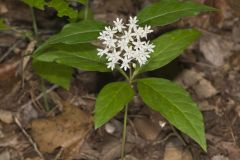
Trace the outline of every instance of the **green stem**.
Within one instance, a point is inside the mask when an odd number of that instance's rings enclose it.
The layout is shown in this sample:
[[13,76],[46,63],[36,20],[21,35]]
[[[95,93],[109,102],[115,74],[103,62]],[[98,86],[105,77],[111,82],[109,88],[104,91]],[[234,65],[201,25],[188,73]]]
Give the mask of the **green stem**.
[[126,137],[127,123],[128,108],[128,105],[125,106],[124,119],[124,123],[122,137],[122,141],[121,156],[121,160],[124,160],[125,155],[125,151]]
[[87,20],[88,16],[89,2],[89,0],[87,0],[85,8],[84,16],[84,20]]
[[33,7],[30,7],[30,9],[33,23],[32,21],[33,25],[33,27],[35,36],[39,35],[38,34],[38,30],[36,18],[35,13]]
[[120,68],[118,68],[118,70],[126,79],[128,82],[130,80],[126,73]]

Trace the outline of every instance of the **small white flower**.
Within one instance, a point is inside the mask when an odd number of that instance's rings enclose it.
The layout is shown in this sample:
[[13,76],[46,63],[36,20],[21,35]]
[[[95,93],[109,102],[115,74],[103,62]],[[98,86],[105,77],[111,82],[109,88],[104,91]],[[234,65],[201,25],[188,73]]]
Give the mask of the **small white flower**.
[[107,36],[112,37],[113,37],[114,34],[118,32],[113,28],[112,30],[110,26],[109,27],[105,27],[105,31]]
[[104,55],[106,55],[108,53],[108,49],[97,49],[98,53],[97,55],[101,57]]
[[152,29],[151,31],[151,26],[145,26],[144,28],[143,37],[147,38],[147,34],[154,32],[153,31]]
[[117,46],[121,48],[120,49],[121,51],[125,50],[125,52],[128,48],[129,41],[125,39],[121,39],[119,40],[117,45],[119,45]]
[[123,23],[122,21],[124,20],[117,18],[116,21],[113,21],[116,29],[119,31],[117,32],[122,32],[123,29],[126,28]]
[[122,59],[122,63],[120,68],[123,68],[125,71],[131,67],[129,66],[130,60],[129,59],[125,57],[126,58]]
[[137,49],[141,50],[145,48],[145,42],[143,41],[138,40],[134,42],[132,42],[134,46],[134,50],[135,48],[137,51]]
[[138,22],[137,17],[132,18],[134,17],[130,17],[129,22],[130,23],[126,25],[129,27],[129,30],[134,29],[134,30],[138,27],[137,22]]
[[111,68],[112,71],[115,67],[116,63],[113,61],[111,61],[107,63],[107,68]]
[[108,39],[107,37],[103,43],[104,44],[108,47],[111,48],[111,47],[115,48],[116,44],[114,44],[118,41],[117,40],[111,37],[108,37]]
[[128,31],[124,31],[124,35],[121,37],[127,41],[133,41],[134,32],[133,34],[129,29]]
[[149,41],[148,41],[145,46],[144,46],[147,51],[149,52],[153,52],[155,50],[153,50],[155,47],[155,45],[149,43]]
[[139,39],[145,37],[145,30],[141,27],[140,27],[136,29],[134,35],[138,38],[136,39],[141,40]]
[[129,23],[125,25],[121,19],[117,18],[114,22],[114,28],[109,27],[105,27],[104,31],[100,32],[99,40],[101,40],[103,45],[105,46],[104,49],[97,49],[99,57],[105,56],[107,60],[107,67],[113,70],[118,66],[126,71],[131,68],[135,68],[138,64],[141,66],[145,64],[150,56],[150,55],[154,50],[154,45],[148,41],[146,41],[147,35],[153,31],[150,26],[141,27],[137,25],[137,17],[130,17]]

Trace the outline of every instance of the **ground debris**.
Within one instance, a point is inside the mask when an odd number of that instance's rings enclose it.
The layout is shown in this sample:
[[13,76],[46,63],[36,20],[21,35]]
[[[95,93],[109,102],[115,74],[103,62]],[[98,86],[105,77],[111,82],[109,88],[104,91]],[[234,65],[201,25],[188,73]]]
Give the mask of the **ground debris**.
[[200,41],[200,49],[206,59],[207,60],[213,65],[219,67],[219,66],[223,66],[225,63],[225,59],[229,58],[233,53],[232,51],[233,49],[234,43],[231,41],[221,36],[215,36],[208,34],[207,34],[203,36]]
[[88,134],[92,127],[92,120],[91,115],[87,114],[76,107],[71,105],[67,103],[64,103],[64,112],[59,115],[55,117],[52,117],[34,120],[31,123],[31,133],[34,139],[39,147],[40,151],[45,152],[51,153],[53,151],[58,147],[61,147],[65,149],[70,148],[74,145],[78,145],[79,143],[83,143],[83,142]]
[[195,91],[197,95],[200,99],[209,98],[217,94],[218,92],[214,86],[213,86],[211,82],[206,79],[201,79],[203,80],[200,80],[197,84],[193,86],[193,88]]
[[13,122],[13,116],[12,112],[5,110],[1,110],[0,108],[0,120],[5,123],[9,124]]
[[193,159],[189,150],[185,149],[184,148],[179,142],[177,139],[170,139],[168,143],[167,143],[165,148],[164,159],[162,160],[193,160]]
[[134,123],[134,125],[139,135],[145,139],[148,140],[152,141],[156,140],[159,134],[161,129],[158,123],[156,123],[152,122],[149,118],[145,118],[141,117],[143,118],[135,118]]
[[222,155],[216,155],[212,157],[211,160],[228,160],[230,159]]
[[196,71],[193,67],[192,69],[187,69],[182,72],[175,80],[176,82],[180,84],[186,88],[188,88],[192,86],[202,79],[204,75],[202,72],[200,72]]
[[10,153],[6,150],[0,153],[0,160],[11,160],[11,158]]

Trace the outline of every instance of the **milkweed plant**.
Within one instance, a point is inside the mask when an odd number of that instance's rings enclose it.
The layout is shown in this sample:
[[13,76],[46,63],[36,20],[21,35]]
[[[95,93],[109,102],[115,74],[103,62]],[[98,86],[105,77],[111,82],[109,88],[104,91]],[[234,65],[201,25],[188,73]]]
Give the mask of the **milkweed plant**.
[[122,159],[124,159],[124,152],[126,140],[126,129],[128,113],[128,103],[132,100],[134,96],[140,96],[144,103],[152,109],[158,112],[175,127],[190,137],[198,143],[205,152],[207,148],[204,129],[203,117],[198,107],[185,90],[179,85],[175,84],[168,80],[161,78],[152,78],[154,77],[142,78],[142,73],[160,68],[172,61],[182,53],[190,45],[199,38],[200,34],[196,29],[188,28],[175,30],[162,34],[154,39],[150,39],[149,35],[154,32],[155,27],[167,25],[185,17],[194,16],[202,12],[214,11],[217,9],[191,1],[166,0],[162,0],[147,6],[135,16],[131,16],[126,23],[121,17],[113,21],[113,26],[91,19],[86,19],[78,22],[70,23],[64,26],[61,32],[51,37],[41,45],[37,49],[33,55],[33,67],[37,74],[51,82],[59,85],[67,89],[70,83],[73,68],[88,71],[111,72],[118,72],[122,74],[125,79],[124,81],[110,83],[103,87],[97,97],[94,114],[95,130],[102,126],[124,109],[124,122],[122,142]]

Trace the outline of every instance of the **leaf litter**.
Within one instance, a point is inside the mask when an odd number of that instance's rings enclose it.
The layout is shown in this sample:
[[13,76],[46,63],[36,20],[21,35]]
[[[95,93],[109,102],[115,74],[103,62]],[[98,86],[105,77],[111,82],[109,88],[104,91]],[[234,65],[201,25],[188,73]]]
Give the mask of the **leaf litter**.
[[55,117],[51,117],[33,120],[31,123],[31,134],[38,146],[40,151],[43,152],[51,153],[52,152],[59,147],[61,147],[65,150],[72,149],[76,146],[80,144],[83,144],[86,138],[90,132],[92,128],[92,119],[91,115],[86,113],[75,106],[72,105],[68,103],[64,103],[63,108],[63,112]]

